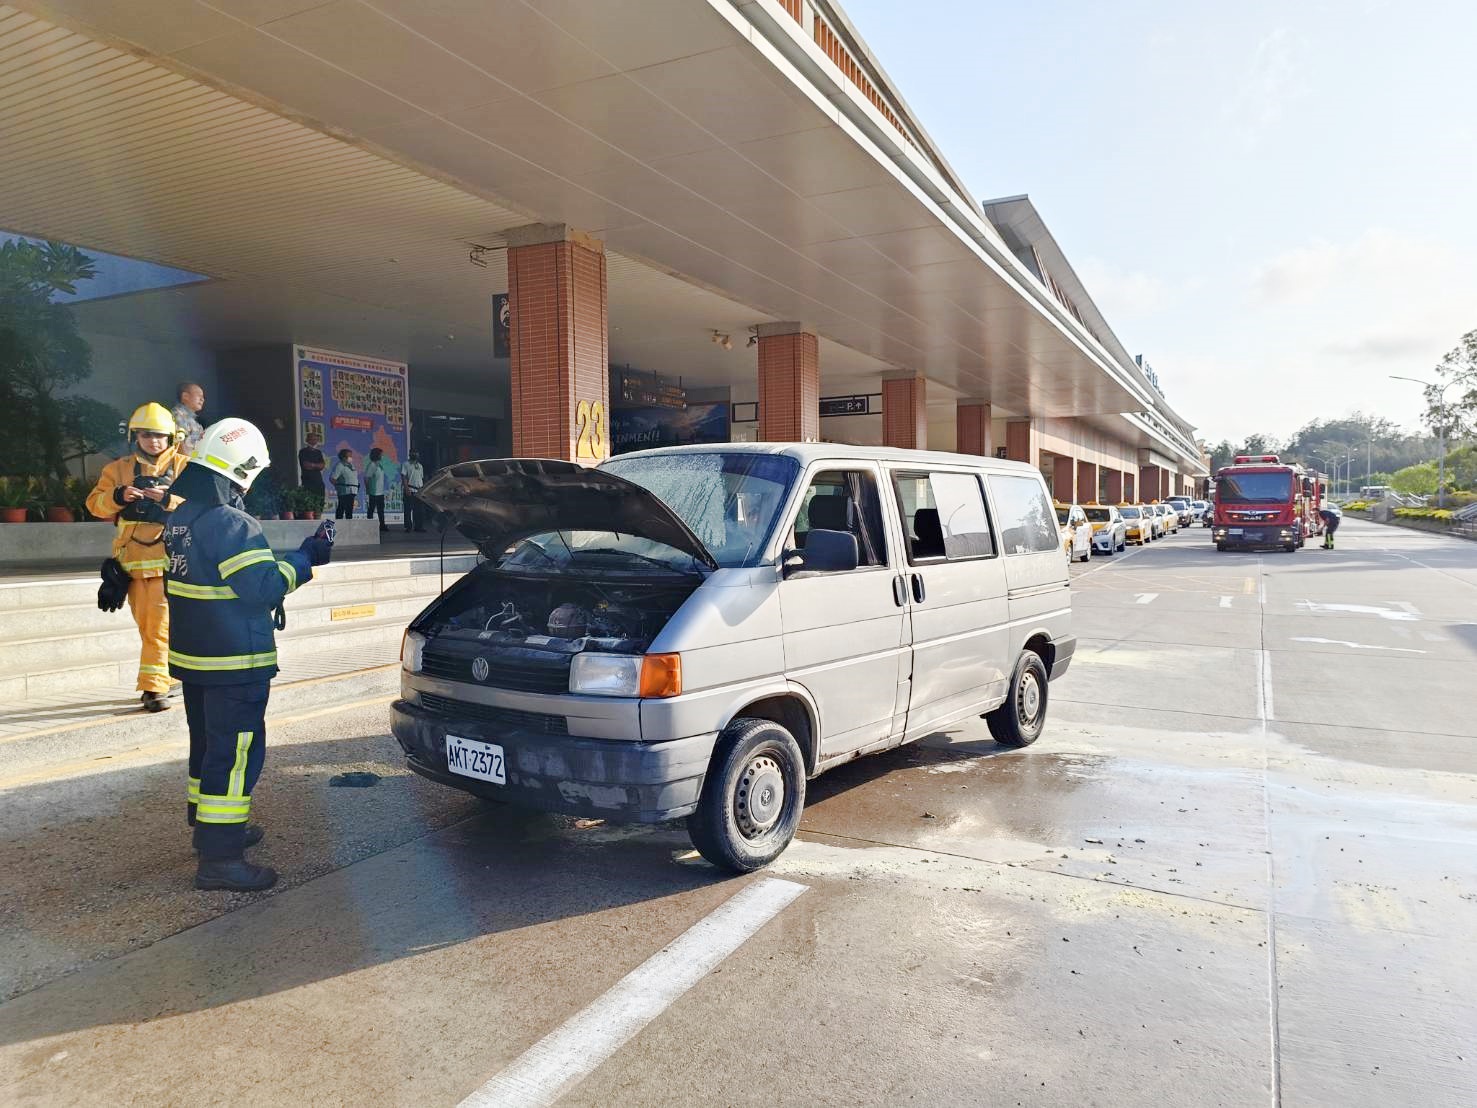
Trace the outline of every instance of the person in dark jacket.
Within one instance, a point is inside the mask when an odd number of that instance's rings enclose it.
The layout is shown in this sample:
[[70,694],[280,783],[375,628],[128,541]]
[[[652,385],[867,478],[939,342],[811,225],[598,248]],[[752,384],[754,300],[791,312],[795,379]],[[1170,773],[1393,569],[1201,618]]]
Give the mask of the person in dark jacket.
[[194,456],[171,490],[185,501],[170,515],[164,536],[168,558],[165,586],[172,630],[168,656],[170,674],[182,682],[190,740],[187,814],[199,858],[195,888],[249,891],[271,887],[276,871],[246,862],[243,851],[263,837],[260,828],[248,826],[252,792],[262,766],[265,747],[264,719],[271,678],[278,672],[274,632],[285,596],[312,578],[312,567],[329,561],[332,534],[323,527],[296,551],[279,557],[270,550],[259,523],[243,510],[242,498],[258,474],[270,465],[266,443],[260,431],[246,420],[222,419],[206,430]]

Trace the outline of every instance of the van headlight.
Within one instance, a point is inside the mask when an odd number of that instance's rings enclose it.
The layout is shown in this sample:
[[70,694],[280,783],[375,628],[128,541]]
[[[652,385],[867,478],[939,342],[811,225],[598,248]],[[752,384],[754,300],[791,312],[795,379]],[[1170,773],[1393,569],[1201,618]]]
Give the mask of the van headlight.
[[406,631],[402,641],[401,658],[402,668],[409,673],[420,673],[422,669],[424,650],[427,640],[425,636],[413,631]]
[[682,690],[681,659],[677,654],[622,655],[585,651],[574,656],[570,669],[569,692],[578,694],[619,697],[665,698],[680,695]]

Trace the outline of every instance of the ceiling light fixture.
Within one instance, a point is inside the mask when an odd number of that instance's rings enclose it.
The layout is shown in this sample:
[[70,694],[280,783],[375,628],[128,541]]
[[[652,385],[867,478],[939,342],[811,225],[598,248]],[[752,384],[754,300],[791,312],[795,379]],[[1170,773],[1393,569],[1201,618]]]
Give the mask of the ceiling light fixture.
[[711,341],[726,350],[730,350],[733,348],[731,338],[728,334],[713,330],[711,336]]

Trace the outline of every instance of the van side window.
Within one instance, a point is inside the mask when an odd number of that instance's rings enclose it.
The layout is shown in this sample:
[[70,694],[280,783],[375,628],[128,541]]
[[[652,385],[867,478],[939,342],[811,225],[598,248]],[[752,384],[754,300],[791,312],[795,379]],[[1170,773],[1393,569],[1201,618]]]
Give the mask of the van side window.
[[961,473],[938,472],[927,474],[898,473],[894,475],[894,486],[908,541],[909,560],[914,563],[936,559],[954,560],[994,556],[995,549],[983,496],[977,476]]
[[1000,529],[1002,547],[1006,555],[1057,551],[1060,539],[1055,517],[1040,480],[1032,477],[992,474],[988,478],[992,503]]
[[803,551],[808,533],[816,529],[850,532],[857,537],[860,568],[887,565],[887,551],[877,484],[873,474],[863,470],[834,470],[819,472],[806,490],[794,527],[791,546]]

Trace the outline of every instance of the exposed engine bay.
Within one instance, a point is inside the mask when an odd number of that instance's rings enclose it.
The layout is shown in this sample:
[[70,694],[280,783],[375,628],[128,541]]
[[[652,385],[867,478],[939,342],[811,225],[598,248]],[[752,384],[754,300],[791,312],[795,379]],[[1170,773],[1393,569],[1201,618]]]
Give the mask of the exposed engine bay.
[[415,629],[444,644],[459,642],[475,643],[480,648],[501,647],[569,655],[585,650],[640,655],[695,588],[698,581],[673,577],[659,582],[606,581],[594,578],[503,573],[485,566],[454,586],[416,621]]

